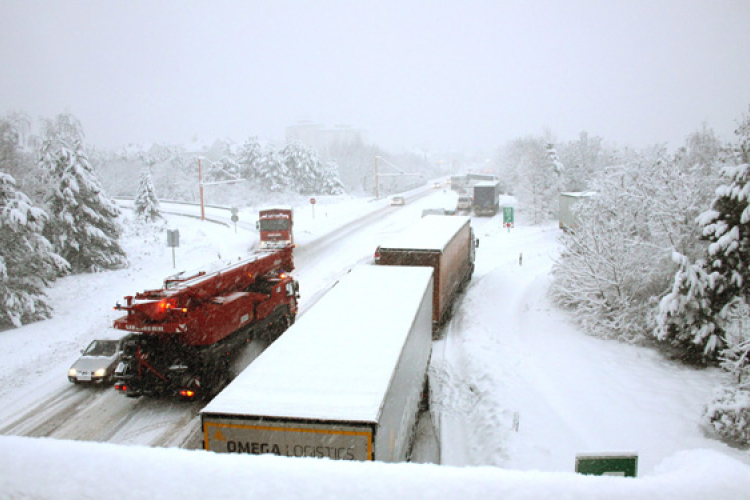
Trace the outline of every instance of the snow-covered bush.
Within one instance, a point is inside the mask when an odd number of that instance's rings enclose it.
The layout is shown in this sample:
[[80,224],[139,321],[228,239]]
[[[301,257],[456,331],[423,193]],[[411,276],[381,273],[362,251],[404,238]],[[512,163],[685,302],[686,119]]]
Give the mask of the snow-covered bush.
[[715,393],[713,401],[704,408],[702,424],[723,440],[731,444],[746,446],[750,446],[750,389],[729,386],[720,389]]

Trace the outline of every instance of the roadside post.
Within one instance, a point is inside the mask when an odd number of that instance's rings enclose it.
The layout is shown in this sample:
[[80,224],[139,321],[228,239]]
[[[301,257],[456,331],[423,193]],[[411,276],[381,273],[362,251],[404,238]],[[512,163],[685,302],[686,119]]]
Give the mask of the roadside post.
[[232,216],[231,214],[231,219],[234,224],[235,232],[236,234],[237,232],[238,210],[238,207],[232,207],[231,210]]
[[512,227],[514,227],[514,207],[510,206],[503,206],[503,227],[507,227],[509,233]]
[[315,216],[315,212],[314,209],[316,202],[316,200],[313,196],[311,199],[310,197],[310,201],[312,212],[312,217],[314,220]]
[[172,248],[173,262],[173,268],[176,268],[175,252],[175,248],[179,246],[179,229],[173,230],[167,230],[167,246]]

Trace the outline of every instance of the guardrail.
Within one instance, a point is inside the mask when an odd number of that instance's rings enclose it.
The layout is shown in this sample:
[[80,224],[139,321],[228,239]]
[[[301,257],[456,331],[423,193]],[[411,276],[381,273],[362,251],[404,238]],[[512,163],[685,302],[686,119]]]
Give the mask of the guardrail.
[[[159,199],[159,203],[179,204],[191,206],[200,206],[200,203],[196,202],[192,202],[179,200],[173,200]],[[203,206],[207,208],[211,208],[220,209],[224,210],[231,211],[231,207],[223,206],[219,205],[205,204]],[[134,197],[120,196],[115,196],[112,198],[116,200],[129,201],[134,202]]]

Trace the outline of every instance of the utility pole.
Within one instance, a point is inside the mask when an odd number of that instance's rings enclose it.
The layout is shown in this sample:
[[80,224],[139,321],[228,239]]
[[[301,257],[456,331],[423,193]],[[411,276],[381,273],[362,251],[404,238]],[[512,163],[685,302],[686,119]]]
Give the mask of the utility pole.
[[200,193],[201,215],[201,221],[205,220],[204,200],[203,191],[203,185],[202,178],[201,161],[199,157],[198,161],[199,171],[199,189]]
[[375,159],[375,191],[376,199],[379,199],[379,184],[378,163],[378,158],[379,158],[376,154]]

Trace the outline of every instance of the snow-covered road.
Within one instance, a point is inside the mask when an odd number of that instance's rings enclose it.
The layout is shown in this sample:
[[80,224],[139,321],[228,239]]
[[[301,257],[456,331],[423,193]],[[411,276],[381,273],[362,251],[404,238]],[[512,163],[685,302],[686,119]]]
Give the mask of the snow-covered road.
[[[137,290],[160,287],[162,278],[172,273],[170,252],[160,245],[163,234],[146,231],[139,236],[131,234],[129,253],[132,265],[129,269],[102,274],[73,276],[59,281],[49,292],[55,304],[56,316],[49,320],[0,333],[0,345],[8,358],[0,369],[0,396],[9,403],[0,409],[0,434],[171,447],[201,448],[198,411],[204,404],[154,399],[128,399],[108,388],[71,386],[66,379],[67,368],[77,356],[77,351],[104,330],[118,314],[111,307],[124,296]],[[357,203],[346,212],[336,207],[319,206],[316,219],[302,211],[296,226],[299,246],[295,253],[296,276],[302,285],[301,314],[315,303],[341,276],[358,263],[372,260],[374,249],[384,236],[403,229],[420,216],[425,200],[419,200],[424,193],[414,193],[407,207],[390,207],[386,201]],[[247,254],[257,236],[241,227],[239,234],[228,228],[168,215],[169,226],[182,228],[182,249],[177,249],[178,268],[196,269],[206,265],[220,266],[218,259]],[[267,347],[256,341],[249,346],[234,363],[233,370],[239,372]],[[226,218],[229,214],[217,213],[212,216]]]
[[[492,465],[522,470],[571,471],[579,452],[636,452],[639,456],[639,473],[650,474],[661,460],[681,449],[711,448],[749,463],[748,455],[704,436],[698,425],[701,407],[708,399],[718,371],[696,371],[667,362],[651,350],[587,337],[573,324],[571,315],[554,307],[546,297],[559,231],[555,224],[529,228],[517,214],[517,227],[509,232],[501,228],[501,216],[472,220],[479,243],[474,278],[455,307],[454,317],[434,344],[430,370],[432,421],[440,437],[440,447],[429,432],[420,434],[415,448],[422,460],[455,465]],[[70,386],[64,375],[80,349],[118,315],[111,307],[125,295],[144,289],[159,287],[163,278],[173,272],[171,252],[164,244],[164,235],[129,226],[128,249],[132,265],[129,269],[101,274],[73,276],[58,281],[49,291],[57,313],[53,319],[0,333],[0,434],[33,436],[167,447],[201,447],[197,414],[202,404],[150,399],[130,400],[110,389]],[[409,200],[405,207],[390,207],[385,200],[369,203],[362,200],[317,204],[314,219],[309,205],[296,210],[296,265],[302,293],[301,310],[305,311],[351,267],[371,260],[376,244],[419,219],[422,209],[442,205],[443,193],[436,190],[424,198]],[[254,236],[247,231],[170,217],[170,228],[181,229],[181,247],[177,249],[177,267],[192,270],[248,253]],[[234,370],[241,370],[264,349],[262,345],[252,345],[237,362]],[[357,222],[352,222],[371,212],[377,213]],[[241,212],[243,220],[253,215]]]
[[480,242],[474,278],[442,340],[435,342],[431,372],[434,420],[440,424],[442,463],[453,465],[491,465],[520,470],[573,471],[577,453],[636,453],[639,458],[639,473],[651,473],[659,462],[681,449],[705,448],[719,450],[749,463],[748,455],[705,436],[698,425],[703,403],[709,401],[713,383],[722,374],[717,370],[696,370],[668,362],[653,350],[587,336],[573,323],[572,313],[561,311],[548,301],[549,273],[558,250],[559,230],[555,224],[538,227],[519,226],[509,232],[500,228],[500,220],[473,219]]

